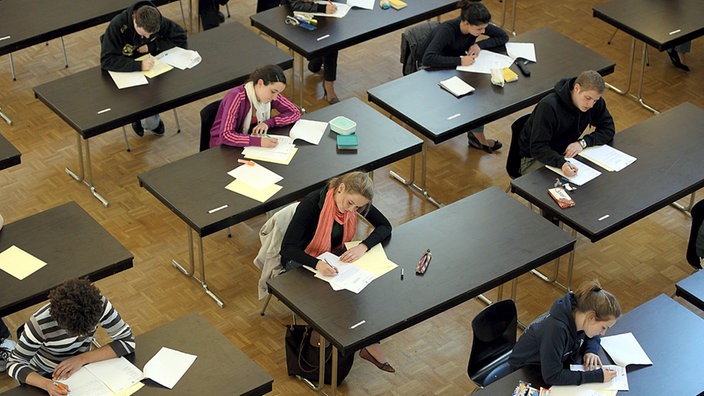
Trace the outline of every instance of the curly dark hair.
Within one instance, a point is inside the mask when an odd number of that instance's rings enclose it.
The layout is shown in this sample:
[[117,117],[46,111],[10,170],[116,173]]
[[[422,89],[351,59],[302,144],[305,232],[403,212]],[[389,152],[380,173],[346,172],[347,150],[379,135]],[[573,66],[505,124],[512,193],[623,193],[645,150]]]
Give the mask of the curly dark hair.
[[91,284],[89,280],[85,279],[71,279],[64,282],[49,293],[51,315],[56,321],[59,327],[66,330],[71,336],[86,335],[91,334],[95,329],[103,312],[102,296],[98,288]]

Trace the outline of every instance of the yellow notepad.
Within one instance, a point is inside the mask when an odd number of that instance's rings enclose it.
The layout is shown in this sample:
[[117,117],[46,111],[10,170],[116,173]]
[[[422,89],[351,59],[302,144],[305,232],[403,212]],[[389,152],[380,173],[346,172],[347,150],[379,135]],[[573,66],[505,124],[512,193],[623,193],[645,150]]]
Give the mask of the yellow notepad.
[[400,0],[389,0],[389,3],[394,9],[399,10],[405,7],[406,7],[407,4],[404,2]]
[[518,80],[518,75],[509,68],[503,68],[502,71],[503,71],[504,79],[505,82],[512,82]]

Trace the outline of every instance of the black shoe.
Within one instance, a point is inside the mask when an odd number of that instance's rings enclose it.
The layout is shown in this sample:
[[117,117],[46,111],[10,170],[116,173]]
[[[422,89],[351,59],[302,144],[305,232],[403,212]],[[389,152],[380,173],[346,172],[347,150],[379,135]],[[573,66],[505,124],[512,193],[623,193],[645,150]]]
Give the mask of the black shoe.
[[502,143],[495,139],[495,143],[491,146],[488,146],[483,144],[476,138],[472,132],[469,132],[467,136],[468,136],[468,144],[469,146],[477,149],[482,150],[488,153],[492,153],[502,148]]
[[138,122],[134,122],[131,124],[134,132],[138,137],[143,137],[144,135],[144,129],[142,126],[140,121],[136,121]]
[[218,11],[218,21],[219,19],[220,23],[224,23],[225,19],[225,15],[220,11]]
[[682,63],[681,62],[679,58],[678,53],[673,49],[671,49],[667,51],[667,52],[670,58],[670,59],[674,66],[682,70],[689,72],[690,68],[686,65]]
[[165,132],[165,126],[163,122],[163,121],[160,120],[159,124],[156,129],[155,128],[152,132],[157,135],[163,135]]
[[310,60],[308,64],[308,70],[313,73],[319,73],[322,67],[322,58],[316,58],[311,60]]

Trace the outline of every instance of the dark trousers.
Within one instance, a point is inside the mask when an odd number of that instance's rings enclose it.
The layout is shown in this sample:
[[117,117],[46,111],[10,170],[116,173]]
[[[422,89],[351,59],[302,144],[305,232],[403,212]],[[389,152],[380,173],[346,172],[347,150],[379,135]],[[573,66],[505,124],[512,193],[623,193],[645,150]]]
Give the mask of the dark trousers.
[[7,338],[11,335],[10,334],[9,330],[2,319],[0,319],[0,340],[2,340]]
[[338,51],[332,51],[325,54],[319,58],[310,59],[310,63],[317,64],[322,64],[324,71],[324,81],[336,81],[337,67]]

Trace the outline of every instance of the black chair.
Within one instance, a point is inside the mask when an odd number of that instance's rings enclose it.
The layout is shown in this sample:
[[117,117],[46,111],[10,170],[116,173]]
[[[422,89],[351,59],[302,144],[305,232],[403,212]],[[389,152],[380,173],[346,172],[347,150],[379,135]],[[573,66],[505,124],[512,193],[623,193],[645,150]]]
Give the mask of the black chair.
[[701,200],[691,208],[692,225],[691,227],[689,241],[687,246],[686,257],[689,264],[697,270],[702,269],[699,257],[696,251],[695,243],[701,226],[704,221],[704,200]]
[[280,2],[280,0],[258,0],[257,2],[256,13],[259,13],[275,7],[279,6]]
[[511,140],[508,155],[507,154],[506,170],[509,176],[513,179],[521,177],[520,168],[521,161],[519,139],[520,141],[520,133],[530,115],[530,113],[521,116],[512,123],[511,128]]
[[199,151],[203,151],[209,148],[210,135],[210,131],[213,124],[214,123],[221,100],[216,101],[211,103],[202,108],[200,112],[201,125],[200,144]]
[[472,320],[473,340],[467,371],[469,377],[476,385],[482,388],[513,372],[508,363],[508,358],[516,342],[517,322],[517,310],[513,300],[509,299],[493,303],[485,308]]

